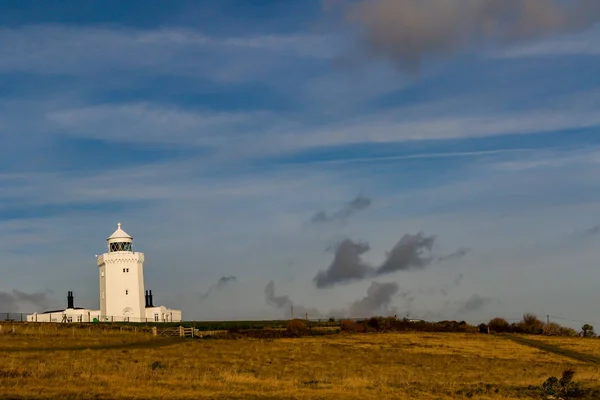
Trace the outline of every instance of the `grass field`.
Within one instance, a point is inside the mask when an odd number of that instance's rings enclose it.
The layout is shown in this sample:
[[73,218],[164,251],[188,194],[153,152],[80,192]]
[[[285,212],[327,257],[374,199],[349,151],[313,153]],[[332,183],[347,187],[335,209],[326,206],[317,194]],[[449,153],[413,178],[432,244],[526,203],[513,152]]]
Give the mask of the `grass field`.
[[[551,375],[559,375],[570,366],[576,370],[576,379],[589,388],[599,388],[600,366],[571,359],[519,344],[502,337],[490,335],[450,333],[376,333],[265,340],[221,340],[161,339],[142,332],[117,332],[106,333],[68,328],[44,332],[33,329],[27,332],[0,335],[0,399],[19,398],[67,399],[71,398],[116,399],[152,398],[163,399],[383,399],[457,399],[461,398],[504,399],[541,398],[531,385],[538,386]],[[543,338],[561,346],[600,354],[600,339],[566,339]]]

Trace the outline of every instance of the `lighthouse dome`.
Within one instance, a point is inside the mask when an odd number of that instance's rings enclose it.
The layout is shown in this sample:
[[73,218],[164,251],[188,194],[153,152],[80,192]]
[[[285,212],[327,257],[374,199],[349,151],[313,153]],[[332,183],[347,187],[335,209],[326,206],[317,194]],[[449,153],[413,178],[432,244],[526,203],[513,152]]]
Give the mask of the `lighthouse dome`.
[[121,223],[117,223],[117,228],[107,239],[109,252],[114,252],[121,251],[132,252],[132,246],[133,238],[121,228]]

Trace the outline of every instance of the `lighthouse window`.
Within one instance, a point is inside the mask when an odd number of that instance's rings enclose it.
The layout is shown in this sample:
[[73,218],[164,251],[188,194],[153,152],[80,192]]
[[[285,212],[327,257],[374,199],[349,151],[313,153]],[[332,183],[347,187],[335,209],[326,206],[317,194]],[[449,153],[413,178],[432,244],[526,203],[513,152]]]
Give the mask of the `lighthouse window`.
[[132,245],[131,243],[123,242],[117,242],[115,243],[110,243],[110,252],[126,251],[131,252],[132,250]]

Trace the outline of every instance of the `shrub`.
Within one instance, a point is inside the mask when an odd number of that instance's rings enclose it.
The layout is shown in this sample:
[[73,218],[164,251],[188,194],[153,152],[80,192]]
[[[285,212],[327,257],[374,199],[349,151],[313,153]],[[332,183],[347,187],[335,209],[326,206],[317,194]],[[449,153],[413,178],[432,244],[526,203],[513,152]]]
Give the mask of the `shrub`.
[[547,324],[543,327],[543,334],[549,336],[563,336],[561,335],[562,333],[563,327],[556,323],[552,322]]
[[593,326],[589,324],[586,324],[582,326],[582,336],[587,337],[596,337],[596,335],[594,331],[594,327]]
[[342,331],[353,332],[364,332],[365,330],[365,326],[353,320],[342,320],[340,324],[340,327]]
[[308,329],[304,321],[303,321],[299,319],[293,319],[288,322],[287,328],[287,332],[293,335],[298,336],[304,335],[308,333]]
[[560,379],[553,376],[547,379],[542,385],[542,393],[546,399],[555,399],[557,398],[565,400],[579,398],[583,397],[584,393],[580,383],[573,382],[573,378],[575,373],[572,369],[564,370]]
[[561,327],[561,332],[560,336],[574,337],[577,336],[577,332],[575,329],[568,327]]
[[380,330],[380,322],[378,318],[374,317],[373,317],[368,320],[367,325],[371,328],[375,330]]
[[523,319],[519,324],[523,333],[535,334],[539,334],[543,333],[544,324],[538,317],[533,314],[528,313],[523,315]]
[[510,332],[511,328],[509,324],[506,320],[502,318],[497,317],[490,320],[490,321],[488,325],[490,330],[497,333],[501,333]]

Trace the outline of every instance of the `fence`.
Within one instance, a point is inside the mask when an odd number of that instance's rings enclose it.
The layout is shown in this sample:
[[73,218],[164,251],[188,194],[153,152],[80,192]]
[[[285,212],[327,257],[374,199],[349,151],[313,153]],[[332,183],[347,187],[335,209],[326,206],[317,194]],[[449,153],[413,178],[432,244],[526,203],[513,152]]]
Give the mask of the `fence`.
[[23,313],[13,313],[7,312],[5,313],[0,313],[0,321],[15,322],[25,322],[27,319],[27,314]]
[[177,323],[182,322],[180,314],[171,312],[156,314],[152,317],[144,318],[139,318],[124,316],[103,316],[96,312],[92,312],[88,311],[80,312],[76,310],[69,310],[67,311],[61,311],[42,313],[38,314],[16,313],[6,312],[0,313],[0,321],[15,322],[41,322],[64,323],[73,323],[104,322],[112,323],[116,322],[127,323]]

